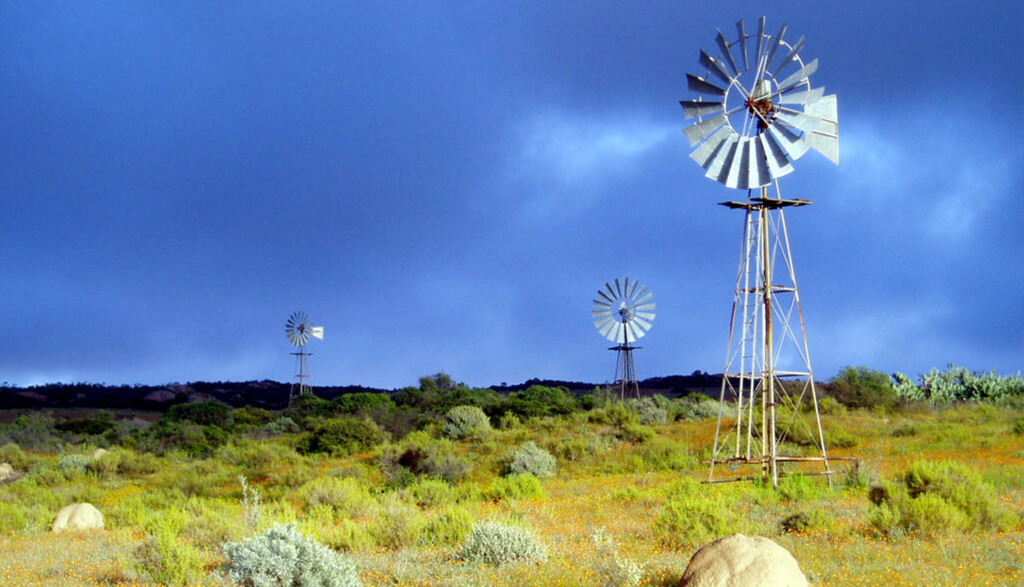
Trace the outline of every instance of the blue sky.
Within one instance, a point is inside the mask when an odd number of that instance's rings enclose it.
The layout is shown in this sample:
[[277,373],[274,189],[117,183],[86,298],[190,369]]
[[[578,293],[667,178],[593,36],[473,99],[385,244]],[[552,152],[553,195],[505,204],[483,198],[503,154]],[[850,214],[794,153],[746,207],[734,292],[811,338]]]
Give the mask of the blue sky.
[[782,182],[786,195],[815,201],[787,216],[815,376],[825,380],[847,364],[915,374],[953,362],[975,370],[1014,373],[1024,368],[1024,15],[1020,2],[713,2],[233,2],[4,3],[0,17],[0,380],[21,386],[49,382],[163,383],[203,380],[292,379],[295,364],[282,327],[293,310],[306,310],[327,334],[309,345],[312,384],[402,387],[438,370],[480,386],[536,377],[601,382],[614,377],[614,356],[590,321],[590,301],[602,283],[626,275],[650,286],[659,316],[635,357],[639,377],[722,371],[743,217],[714,204],[746,195],[704,178],[681,131],[688,123],[677,101],[691,98],[684,74],[699,73],[698,49],[713,50],[716,28],[732,37],[736,20],[766,16],[770,31],[787,21],[787,38],[807,36],[802,56],[821,60],[812,82],[839,96],[840,165],[810,152]]

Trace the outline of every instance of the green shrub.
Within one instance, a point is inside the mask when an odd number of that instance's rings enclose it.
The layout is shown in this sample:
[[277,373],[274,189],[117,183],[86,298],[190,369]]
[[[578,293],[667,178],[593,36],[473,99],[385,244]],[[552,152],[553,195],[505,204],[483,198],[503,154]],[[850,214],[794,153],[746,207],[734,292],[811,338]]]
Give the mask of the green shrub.
[[684,478],[670,489],[666,502],[654,523],[654,533],[664,543],[675,548],[688,548],[736,532],[739,526],[739,518],[732,505],[717,492],[702,493],[697,482],[688,478]]
[[656,437],[644,445],[640,452],[645,464],[645,470],[656,471],[670,470],[675,471],[688,471],[696,469],[701,466],[700,460],[695,456],[689,453],[685,447],[666,438]]
[[435,516],[428,519],[422,533],[421,542],[425,547],[446,546],[454,546],[462,542],[473,529],[473,519],[471,514],[466,510],[460,507],[452,507]]
[[615,434],[617,438],[626,442],[643,444],[649,442],[655,438],[656,434],[652,429],[642,424],[630,422],[626,422],[617,428]]
[[65,420],[54,424],[54,428],[58,431],[76,435],[91,436],[101,435],[114,427],[113,417],[111,413],[102,410],[89,417],[82,419]]
[[897,538],[905,534],[905,530],[902,524],[902,517],[900,511],[885,501],[870,508],[867,515],[867,519],[868,523],[883,534],[891,538]]
[[672,401],[672,415],[674,420],[700,421],[718,417],[721,405],[718,401],[712,399],[702,394],[691,394],[681,399]]
[[533,385],[525,390],[511,393],[504,403],[504,410],[512,412],[523,418],[540,417],[571,413],[575,409],[576,403],[574,397],[568,389],[563,387],[549,387],[538,385]]
[[214,426],[227,429],[233,428],[233,421],[231,417],[232,411],[230,407],[216,400],[209,400],[200,402],[175,404],[162,414],[160,421],[161,425],[177,422],[191,422],[203,426]]
[[845,406],[837,401],[833,397],[825,396],[818,399],[818,407],[820,415],[841,416],[846,414],[847,410]]
[[88,456],[79,454],[62,454],[59,460],[58,468],[64,475],[81,474],[86,472],[90,463],[90,459]]
[[220,427],[209,425],[202,425],[186,420],[165,422],[161,418],[161,424],[157,427],[156,438],[156,444],[153,448],[159,452],[164,453],[176,450],[183,451],[194,457],[206,457],[212,455],[218,447],[226,443],[228,439],[228,433]]
[[545,495],[540,481],[533,475],[529,473],[522,473],[495,478],[483,493],[485,499],[497,501],[504,499],[510,499],[514,500],[525,499],[541,498]]
[[500,402],[500,398],[497,393],[489,389],[476,389],[470,388],[463,383],[455,383],[450,376],[444,373],[439,373],[434,375],[421,377],[419,388],[407,387],[400,390],[395,394],[394,400],[397,405],[415,408],[425,412],[444,412],[453,407],[460,405],[470,405],[479,407],[488,412],[497,408]]
[[233,444],[227,444],[217,449],[214,459],[224,464],[240,467],[246,475],[253,477],[264,477],[273,472],[289,468],[301,462],[301,457],[287,445],[282,443],[263,440],[253,440],[249,438],[237,438]]
[[296,422],[291,417],[285,416],[281,416],[267,423],[263,427],[263,432],[268,435],[275,436],[299,432],[300,428]]
[[419,507],[428,508],[435,508],[451,501],[454,497],[454,490],[451,485],[444,481],[439,479],[427,478],[422,478],[411,484],[405,489],[412,502]]
[[513,430],[521,427],[521,419],[514,413],[506,410],[500,418],[498,427],[502,430]]
[[426,521],[418,509],[391,496],[384,496],[381,508],[369,524],[368,531],[378,547],[395,550],[413,546],[419,541]]
[[443,395],[438,403],[438,407],[443,410],[460,405],[474,406],[480,408],[486,412],[492,412],[496,410],[500,404],[502,400],[501,396],[493,390],[486,388],[469,388],[463,384],[459,384]]
[[32,461],[28,455],[15,443],[7,443],[0,446],[0,463],[9,463],[15,470],[19,469],[24,470],[28,469]]
[[641,423],[647,425],[659,425],[667,423],[669,417],[668,410],[661,406],[651,396],[638,399],[634,398],[627,401],[627,407],[637,413]]
[[587,415],[589,422],[598,424],[609,425],[620,427],[629,424],[639,424],[639,417],[637,413],[627,408],[626,405],[618,401],[610,401],[602,408],[591,410]]
[[428,476],[438,478],[452,484],[459,482],[469,472],[470,464],[454,454],[454,444],[447,440],[435,441],[419,438],[419,433],[414,433],[407,439],[406,448],[391,445],[382,448],[378,457],[378,464],[388,481],[389,486],[399,488],[407,486],[420,476]]
[[283,415],[292,419],[304,428],[309,429],[306,424],[321,419],[327,419],[333,416],[334,410],[334,406],[330,401],[323,399],[312,393],[305,393],[299,395],[291,400],[289,407],[284,411]]
[[169,532],[162,532],[146,537],[133,552],[131,564],[135,573],[154,583],[172,586],[193,584],[203,573],[204,560],[200,551],[181,538]]
[[365,520],[354,521],[346,518],[337,519],[335,510],[325,505],[320,505],[308,510],[299,523],[299,529],[311,538],[335,550],[348,551],[373,548],[375,544],[375,540],[370,533]]
[[249,430],[262,427],[275,420],[277,416],[268,410],[256,407],[247,406],[235,409],[230,412],[232,421],[241,430]]
[[607,399],[599,389],[577,396],[576,400],[577,408],[584,411],[590,411],[594,409],[604,407],[607,401]]
[[450,438],[457,439],[476,437],[491,429],[490,421],[482,409],[476,406],[463,406],[452,407],[446,414],[442,434]]
[[340,417],[328,420],[316,426],[312,432],[305,435],[297,443],[296,450],[302,454],[325,453],[338,457],[346,456],[368,450],[382,442],[383,436],[380,430],[372,420],[364,420],[348,417]]
[[609,449],[609,438],[602,435],[587,435],[582,438],[569,438],[546,443],[546,448],[558,459],[571,462],[581,462],[591,458]]
[[0,442],[15,444],[23,449],[32,450],[38,452],[55,452],[61,444],[61,440],[54,435],[54,419],[46,412],[31,412],[18,416],[12,423],[2,427],[2,436]]
[[30,505],[0,501],[0,532],[35,532],[47,527],[52,521],[54,511],[42,504],[34,503]]
[[261,534],[240,543],[227,543],[222,547],[227,560],[228,578],[244,587],[357,587],[361,585],[356,569],[346,556],[339,554],[301,534],[294,524],[275,526]]
[[495,566],[516,562],[545,562],[548,558],[547,546],[540,542],[526,529],[494,522],[484,522],[476,524],[458,551],[458,555],[461,559],[473,562],[480,562]]
[[367,515],[372,510],[376,503],[365,484],[356,479],[326,476],[317,478],[301,487],[297,494],[304,500],[307,511],[317,506],[326,505],[340,512],[345,516],[355,518]]
[[831,430],[825,432],[825,443],[828,448],[851,448],[860,445],[860,439],[852,434],[843,430]]
[[780,481],[778,487],[778,495],[783,499],[790,501],[806,501],[820,496],[820,487],[809,478],[798,473],[783,477]]
[[869,498],[874,505],[869,512],[869,523],[886,535],[913,533],[929,536],[955,531],[974,529],[991,530],[1006,529],[1013,525],[1012,516],[1000,507],[987,484],[974,472],[962,464],[946,462],[918,462],[911,465],[898,479],[898,483],[884,483],[869,489]]
[[387,395],[383,393],[373,392],[358,392],[356,393],[348,393],[335,398],[332,402],[335,411],[339,413],[358,415],[369,415],[373,410],[382,408],[386,410],[394,409],[396,406],[395,402]]
[[1020,435],[1024,435],[1024,420],[1016,420],[1013,425],[1012,430],[1014,434]]
[[953,531],[965,530],[969,527],[970,523],[965,512],[936,494],[926,493],[915,498],[903,501],[899,507],[901,516],[900,525],[910,532],[928,536],[943,534]]
[[539,478],[552,476],[555,472],[556,464],[555,458],[548,452],[531,441],[524,444],[514,453],[507,469],[508,473],[515,475],[527,473]]

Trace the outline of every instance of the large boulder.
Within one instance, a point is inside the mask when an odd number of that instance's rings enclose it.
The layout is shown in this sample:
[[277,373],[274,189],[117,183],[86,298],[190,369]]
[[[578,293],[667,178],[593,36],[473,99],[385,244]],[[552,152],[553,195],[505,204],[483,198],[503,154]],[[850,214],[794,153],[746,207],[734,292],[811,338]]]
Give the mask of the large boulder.
[[0,463],[0,484],[11,479],[15,476],[15,472],[11,464],[7,463]]
[[702,547],[692,558],[680,582],[678,587],[808,587],[808,582],[794,557],[785,549],[768,538],[736,534],[712,542]]
[[101,529],[104,527],[102,514],[95,507],[88,503],[77,503],[65,507],[58,513],[53,523],[52,530],[55,532],[67,529]]
[[105,455],[108,454],[108,451],[102,448],[95,448],[91,453],[91,459],[95,461],[98,460]]

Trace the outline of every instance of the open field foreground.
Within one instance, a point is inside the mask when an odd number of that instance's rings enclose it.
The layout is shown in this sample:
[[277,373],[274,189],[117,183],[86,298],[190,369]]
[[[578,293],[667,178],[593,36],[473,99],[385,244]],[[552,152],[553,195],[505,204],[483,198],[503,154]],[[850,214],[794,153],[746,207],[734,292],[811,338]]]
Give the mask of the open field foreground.
[[[701,485],[715,429],[714,417],[647,425],[628,420],[621,405],[531,419],[503,418],[500,426],[456,439],[437,423],[354,455],[337,456],[304,450],[300,432],[241,432],[199,457],[177,449],[151,452],[118,446],[94,460],[91,445],[69,446],[47,453],[24,450],[10,443],[0,449],[0,461],[12,464],[16,478],[0,484],[0,585],[115,586],[166,584],[228,585],[222,544],[242,541],[279,523],[296,522],[299,531],[349,558],[363,585],[448,585],[545,586],[676,585],[695,549],[716,537],[736,532],[768,536],[790,551],[814,586],[1023,585],[1024,574],[1024,408],[973,404],[946,408],[920,407],[887,412],[837,409],[824,417],[826,436],[837,440],[829,455],[861,457],[860,473],[837,475],[831,490],[823,477],[787,476],[777,492],[753,482]],[[493,566],[459,557],[475,522],[492,521],[528,529],[548,556]],[[104,514],[105,530],[53,532],[48,529],[59,509],[74,502],[90,502]],[[516,474],[515,453],[528,442],[555,458],[555,469]]]

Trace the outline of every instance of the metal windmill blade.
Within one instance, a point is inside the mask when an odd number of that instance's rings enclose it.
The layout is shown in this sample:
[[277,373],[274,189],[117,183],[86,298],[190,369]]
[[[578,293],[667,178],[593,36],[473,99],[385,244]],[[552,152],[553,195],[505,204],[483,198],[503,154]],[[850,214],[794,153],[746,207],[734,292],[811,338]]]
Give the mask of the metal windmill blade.
[[835,95],[824,95],[823,88],[812,88],[809,77],[819,68],[817,58],[805,64],[800,55],[805,43],[803,36],[792,44],[784,39],[787,27],[784,23],[774,36],[766,31],[765,18],[761,16],[756,32],[749,32],[742,20],[736,24],[737,39],[730,42],[720,30],[715,36],[716,52],[699,51],[698,61],[704,69],[703,75],[687,74],[687,88],[698,95],[695,99],[681,101],[685,116],[692,121],[683,131],[694,149],[690,156],[706,170],[705,175],[731,188],[750,189],[762,187],[793,171],[793,163],[810,149],[816,150],[834,163],[838,163],[838,121]]
[[[314,327],[308,315],[302,311],[296,311],[287,319],[285,330],[287,336],[290,342],[295,346],[304,346],[308,341],[313,332]],[[322,329],[321,334],[318,338],[322,338]]]
[[592,316],[595,326],[600,334],[616,344],[629,344],[644,336],[651,327],[655,316],[655,305],[652,294],[638,282],[627,277],[621,280],[617,279],[604,285],[597,293],[597,298],[593,300]]

